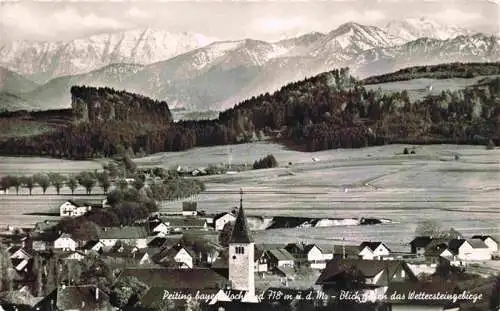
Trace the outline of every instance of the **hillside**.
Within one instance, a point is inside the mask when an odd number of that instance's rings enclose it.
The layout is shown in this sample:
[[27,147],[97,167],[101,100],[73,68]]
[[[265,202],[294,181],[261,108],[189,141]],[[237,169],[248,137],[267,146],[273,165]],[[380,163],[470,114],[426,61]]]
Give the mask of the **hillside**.
[[30,91],[34,89],[39,85],[22,76],[12,71],[2,67],[0,67],[0,92],[14,93],[19,92],[26,92]]
[[464,78],[471,78],[479,76],[485,76],[500,75],[500,62],[490,63],[451,63],[428,66],[419,66],[406,68],[387,74],[369,77],[361,81],[366,85],[375,84],[424,78],[435,79]]
[[[390,93],[365,89],[345,68],[328,72],[297,82],[286,85],[273,94],[266,93],[249,99],[221,113],[218,119],[171,123],[165,118],[151,116],[160,109],[160,115],[166,114],[166,103],[153,105],[140,103],[154,103],[146,98],[127,99],[130,93],[111,90],[82,87],[74,88],[73,95],[76,104],[82,99],[86,105],[74,105],[76,118],[86,122],[74,123],[56,132],[37,136],[0,140],[0,153],[5,154],[44,154],[61,157],[82,158],[113,155],[125,147],[138,154],[185,150],[198,146],[226,145],[257,140],[267,136],[292,148],[307,151],[314,151],[339,148],[356,148],[397,142],[426,144],[435,143],[486,144],[491,138],[496,144],[500,143],[500,78],[484,81],[480,87],[444,92],[411,102],[406,91]],[[108,102],[117,103],[123,99],[127,109],[146,109],[147,113],[122,111],[115,110],[114,115],[109,108],[103,115],[100,108],[109,107]],[[80,107],[86,107],[82,113]]]

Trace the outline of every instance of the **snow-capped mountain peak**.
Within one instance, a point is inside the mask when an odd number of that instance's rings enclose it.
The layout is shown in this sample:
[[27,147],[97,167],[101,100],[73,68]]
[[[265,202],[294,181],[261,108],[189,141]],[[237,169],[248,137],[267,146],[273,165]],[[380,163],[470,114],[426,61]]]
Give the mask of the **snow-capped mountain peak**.
[[142,28],[110,33],[97,34],[82,38],[75,39],[67,42],[60,41],[54,42],[37,42],[19,41],[6,44],[0,46],[0,65],[30,77],[36,80],[45,81],[53,77],[78,74],[88,72],[113,63],[125,63],[148,64],[164,60],[204,46],[215,40],[196,33],[184,32],[179,34],[156,28]]
[[454,25],[443,24],[425,17],[421,17],[419,18],[409,18],[401,20],[392,20],[385,25],[385,30],[392,35],[398,36],[408,41],[415,40],[419,38],[426,37],[437,39],[444,40],[456,37],[460,35],[469,35],[472,33],[470,30],[464,29]]

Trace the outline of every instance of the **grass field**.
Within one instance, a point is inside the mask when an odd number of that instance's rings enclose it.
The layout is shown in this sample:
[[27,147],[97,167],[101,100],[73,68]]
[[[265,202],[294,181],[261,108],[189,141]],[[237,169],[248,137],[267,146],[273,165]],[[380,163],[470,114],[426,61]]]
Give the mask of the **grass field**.
[[[403,90],[407,90],[411,101],[421,100],[429,94],[436,95],[440,94],[444,90],[456,91],[475,84],[486,76],[479,76],[472,78],[431,79],[426,78],[416,79],[405,81],[400,81],[383,83],[363,86],[368,90],[376,90],[380,88],[383,92],[402,92]],[[431,85],[433,90],[427,93],[426,88]]]
[[[315,241],[321,243],[339,243],[344,239],[349,243],[357,243],[361,240],[385,240],[395,249],[406,249],[419,221],[436,220],[445,229],[453,227],[467,235],[479,233],[500,234],[498,206],[500,195],[500,149],[487,151],[483,146],[463,146],[445,145],[415,146],[416,155],[402,155],[404,145],[396,145],[347,150],[343,149],[306,153],[288,150],[276,144],[255,143],[225,147],[199,148],[183,152],[157,154],[136,160],[142,166],[159,165],[172,168],[178,164],[194,167],[231,162],[251,164],[255,160],[271,153],[277,158],[281,167],[267,170],[253,170],[232,174],[201,177],[207,186],[207,191],[199,196],[199,207],[209,212],[227,210],[238,204],[240,187],[245,191],[244,203],[248,214],[259,215],[289,215],[319,217],[374,217],[391,219],[395,223],[371,226],[295,229],[279,229],[267,232],[254,232],[260,241],[285,243],[298,240]],[[181,202],[169,205],[172,210],[179,210]],[[460,154],[460,160],[454,161],[454,154]]]
[[[285,243],[300,240],[328,244],[339,244],[344,238],[347,243],[358,243],[363,240],[384,240],[395,250],[408,250],[407,243],[411,240],[418,222],[425,220],[435,220],[445,229],[453,227],[467,236],[474,234],[487,234],[500,235],[498,205],[500,197],[500,149],[488,150],[481,146],[465,146],[443,145],[415,146],[416,155],[402,155],[403,145],[382,146],[359,149],[343,149],[306,153],[288,150],[279,145],[268,143],[253,143],[240,145],[197,148],[182,152],[156,154],[135,160],[139,166],[161,166],[170,168],[179,165],[197,167],[223,163],[250,164],[272,152],[280,164],[278,168],[262,170],[250,170],[238,173],[201,177],[208,189],[197,197],[199,208],[208,212],[226,211],[239,204],[239,189],[244,188],[244,205],[249,215],[270,215],[349,218],[371,217],[392,219],[393,223],[383,225],[293,229],[279,229],[253,233],[259,242]],[[34,173],[41,170],[73,172],[101,167],[97,161],[63,161],[38,158],[2,158],[0,170],[14,173],[20,170],[23,174]],[[0,223],[33,220],[35,216],[18,216],[24,212],[36,210],[41,211],[58,204],[53,196],[19,197],[9,195],[0,197],[1,211]],[[182,200],[163,206],[164,211],[178,212],[181,208]],[[71,197],[66,188],[64,195],[56,198],[63,200]],[[455,153],[460,155],[459,161],[454,160]]]

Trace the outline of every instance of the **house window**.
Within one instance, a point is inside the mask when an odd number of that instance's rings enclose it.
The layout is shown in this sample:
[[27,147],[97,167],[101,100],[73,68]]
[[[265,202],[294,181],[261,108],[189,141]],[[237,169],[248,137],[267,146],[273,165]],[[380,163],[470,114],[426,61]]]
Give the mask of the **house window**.
[[244,254],[244,247],[240,246],[236,246],[235,249],[235,253],[238,254]]

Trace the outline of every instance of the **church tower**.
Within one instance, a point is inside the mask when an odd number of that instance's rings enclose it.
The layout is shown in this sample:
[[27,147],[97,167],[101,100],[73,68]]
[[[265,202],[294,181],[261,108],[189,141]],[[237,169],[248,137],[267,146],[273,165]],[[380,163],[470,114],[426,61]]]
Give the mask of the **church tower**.
[[234,225],[229,242],[229,280],[231,281],[232,289],[247,291],[247,297],[255,297],[254,263],[254,243],[249,233],[246,219],[243,208],[243,193],[241,189],[240,194],[240,206]]

